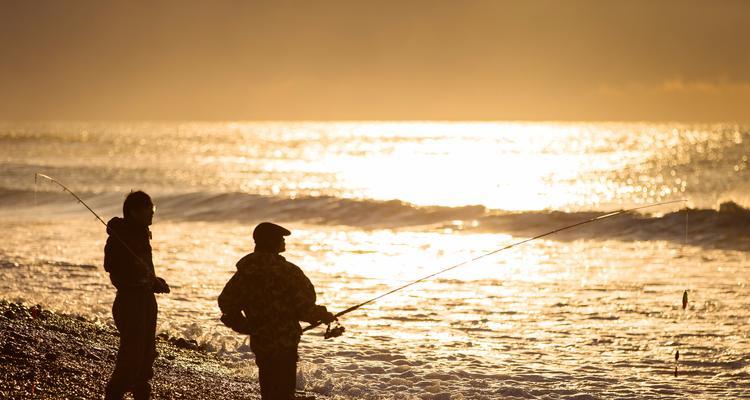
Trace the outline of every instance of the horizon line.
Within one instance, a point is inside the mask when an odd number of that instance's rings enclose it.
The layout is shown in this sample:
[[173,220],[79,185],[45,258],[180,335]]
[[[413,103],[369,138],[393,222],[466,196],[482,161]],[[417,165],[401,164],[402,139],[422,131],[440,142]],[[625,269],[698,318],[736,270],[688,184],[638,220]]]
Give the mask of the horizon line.
[[750,120],[697,120],[643,119],[623,119],[619,120],[611,119],[292,119],[192,119],[150,118],[137,119],[129,118],[98,118],[84,119],[72,118],[6,119],[0,118],[0,123],[131,123],[374,123],[402,123],[406,124],[415,123],[454,123],[458,124],[465,123],[494,123],[517,124],[658,124],[705,124],[718,125],[723,124],[746,125],[750,124]]

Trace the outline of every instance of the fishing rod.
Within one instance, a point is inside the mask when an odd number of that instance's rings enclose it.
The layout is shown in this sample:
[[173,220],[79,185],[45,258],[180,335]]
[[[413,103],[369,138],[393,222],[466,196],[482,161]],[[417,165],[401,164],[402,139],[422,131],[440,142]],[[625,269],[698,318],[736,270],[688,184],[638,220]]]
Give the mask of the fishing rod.
[[60,186],[63,190],[71,195],[81,204],[87,209],[106,227],[107,225],[105,221],[92,209],[77,195],[71,190],[63,184],[55,179],[47,175],[39,173],[35,173],[35,188],[37,183],[37,179],[40,177],[48,180]]
[[[354,311],[366,305],[376,301],[384,297],[441,274],[460,267],[497,253],[535,240],[584,225],[630,212],[658,206],[683,202],[687,202],[686,198],[681,200],[665,201],[613,212],[582,221],[547,232],[533,237],[516,242],[495,250],[485,253],[473,258],[451,266],[438,271],[401,286],[395,288],[387,292],[348,308],[334,315],[334,319]],[[338,336],[344,331],[343,327],[330,328],[329,323],[325,336],[326,338]],[[322,321],[307,326],[301,331],[305,332],[324,324]]]
[[[63,190],[71,195],[90,212],[107,228],[107,223],[90,207],[75,193],[66,186],[57,180],[47,175],[40,173],[35,173],[35,189],[38,178],[43,178],[52,182],[60,186]],[[110,230],[110,234],[122,244],[127,250],[130,253],[134,256],[137,261],[148,268],[151,266],[139,257],[117,233],[115,230]]]

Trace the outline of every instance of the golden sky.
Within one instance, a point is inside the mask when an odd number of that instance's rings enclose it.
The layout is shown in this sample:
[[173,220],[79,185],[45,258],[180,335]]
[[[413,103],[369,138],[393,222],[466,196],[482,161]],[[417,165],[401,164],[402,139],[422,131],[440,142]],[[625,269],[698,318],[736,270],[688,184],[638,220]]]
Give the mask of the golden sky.
[[750,1],[587,0],[509,1],[436,0],[244,1],[74,1],[0,0],[0,119],[335,120],[589,120],[750,121]]

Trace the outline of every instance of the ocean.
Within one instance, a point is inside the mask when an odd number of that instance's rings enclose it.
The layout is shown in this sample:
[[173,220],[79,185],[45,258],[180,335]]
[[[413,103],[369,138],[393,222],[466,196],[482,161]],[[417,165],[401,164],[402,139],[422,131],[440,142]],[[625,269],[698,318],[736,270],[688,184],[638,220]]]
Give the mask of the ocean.
[[[750,127],[730,124],[574,123],[318,122],[149,123],[145,122],[0,123],[0,298],[19,300],[111,324],[111,306],[115,293],[102,266],[105,228],[72,197],[47,180],[34,180],[37,172],[52,176],[74,191],[106,220],[121,213],[122,200],[131,189],[149,192],[157,206],[152,242],[157,273],[171,283],[173,293],[159,296],[159,331],[194,339],[236,365],[236,374],[258,374],[247,341],[220,324],[216,297],[235,270],[235,261],[253,249],[251,230],[261,221],[277,222],[292,230],[284,257],[301,267],[315,284],[319,303],[336,312],[439,270],[535,235],[611,212],[663,201],[685,200],[603,220],[498,253],[385,297],[341,318],[347,333],[325,341],[320,328],[302,337],[298,387],[341,399],[458,399],[731,398],[750,397],[750,179]],[[687,290],[689,302],[683,310],[682,295]]]

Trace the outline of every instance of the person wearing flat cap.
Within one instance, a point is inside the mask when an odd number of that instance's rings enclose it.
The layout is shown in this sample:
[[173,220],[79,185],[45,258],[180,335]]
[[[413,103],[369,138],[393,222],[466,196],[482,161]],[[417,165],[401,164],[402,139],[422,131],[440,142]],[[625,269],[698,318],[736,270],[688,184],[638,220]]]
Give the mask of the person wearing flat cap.
[[285,236],[292,234],[289,230],[269,222],[262,222],[253,230],[254,251],[240,259],[236,264],[237,270],[221,292],[218,301],[222,314],[221,320],[224,324],[237,332],[250,335],[251,349],[255,355],[258,368],[262,400],[288,400],[295,399],[297,351],[302,331],[299,322],[315,323],[319,322],[330,323],[335,318],[324,306],[316,305],[316,293],[313,285],[300,268],[286,260],[280,253],[285,251]]

